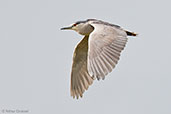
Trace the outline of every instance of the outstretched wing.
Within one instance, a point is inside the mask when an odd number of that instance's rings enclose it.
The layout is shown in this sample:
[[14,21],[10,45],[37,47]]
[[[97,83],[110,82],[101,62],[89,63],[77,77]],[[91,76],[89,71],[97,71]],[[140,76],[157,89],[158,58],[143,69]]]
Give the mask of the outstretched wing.
[[88,61],[88,71],[91,76],[93,76],[97,77],[98,80],[102,78],[103,80],[107,74],[112,71],[112,70],[118,62],[118,59],[119,61],[121,51],[123,50],[126,44],[127,40],[127,36],[125,31],[118,27],[112,26],[106,24],[94,23],[90,24],[94,27],[94,31],[90,34],[89,38]]
[[79,96],[82,97],[83,94],[85,90],[87,90],[90,84],[91,85],[93,83],[93,79],[89,74],[87,68],[87,61],[88,45],[88,37],[90,36],[85,36],[82,40],[77,46],[74,52],[73,59],[72,69],[71,76],[71,97],[72,95],[74,99],[76,96],[78,100]]

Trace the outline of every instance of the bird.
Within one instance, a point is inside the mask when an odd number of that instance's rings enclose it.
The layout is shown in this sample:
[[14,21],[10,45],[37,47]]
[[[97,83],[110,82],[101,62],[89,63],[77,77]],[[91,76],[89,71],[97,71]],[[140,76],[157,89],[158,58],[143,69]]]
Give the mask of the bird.
[[83,97],[83,93],[87,90],[94,80],[100,80],[100,79],[104,80],[106,75],[112,71],[114,69],[120,58],[121,51],[123,50],[127,42],[127,36],[137,36],[137,34],[133,32],[130,32],[124,29],[117,25],[106,22],[101,20],[95,19],[86,19],[88,20],[78,21],[76,22],[70,26],[61,28],[61,30],[73,30],[84,36],[83,38],[78,44],[75,49],[73,56],[71,75],[70,89],[70,93],[73,98],[78,98],[76,99]]

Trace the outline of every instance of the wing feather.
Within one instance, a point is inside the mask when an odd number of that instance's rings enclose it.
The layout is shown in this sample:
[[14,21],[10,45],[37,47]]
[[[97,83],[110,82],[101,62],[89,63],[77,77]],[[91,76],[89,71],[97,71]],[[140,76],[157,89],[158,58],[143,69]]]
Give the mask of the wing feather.
[[73,59],[71,75],[71,87],[70,92],[71,90],[71,97],[72,95],[74,99],[76,96],[77,100],[78,98],[83,96],[84,91],[88,89],[89,85],[91,85],[93,83],[93,79],[89,74],[87,68],[87,61],[88,45],[88,36],[85,36],[82,41],[78,44],[74,52]]
[[88,46],[89,44],[88,53],[88,73],[96,77],[98,80],[102,78],[103,79],[106,77],[104,76],[111,72],[118,62],[118,61],[120,58],[120,54],[121,52],[124,48],[126,44],[127,40],[127,36],[125,31],[120,28],[115,27],[113,26],[98,24],[92,24],[94,23],[90,24],[94,27],[94,31],[90,34],[89,39],[89,41]]

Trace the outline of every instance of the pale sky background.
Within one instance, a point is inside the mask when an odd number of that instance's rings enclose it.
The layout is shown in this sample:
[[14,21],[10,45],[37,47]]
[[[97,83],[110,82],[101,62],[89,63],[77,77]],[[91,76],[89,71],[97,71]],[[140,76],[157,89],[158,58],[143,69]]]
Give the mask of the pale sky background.
[[[4,109],[14,110],[18,109],[23,110],[29,110],[28,114],[171,114],[171,44],[171,1],[169,0],[83,0],[9,0],[0,0],[0,111]],[[60,27],[68,26],[76,21],[88,19],[89,18],[96,18],[115,24],[117,24],[128,30],[139,33],[139,37],[135,38],[130,37],[125,49],[121,54],[121,58],[116,68],[108,75],[104,81],[94,81],[93,85],[85,93],[82,99],[77,100],[70,97],[70,75],[72,60],[72,55],[75,47],[82,38],[82,36],[73,31],[60,31]]]

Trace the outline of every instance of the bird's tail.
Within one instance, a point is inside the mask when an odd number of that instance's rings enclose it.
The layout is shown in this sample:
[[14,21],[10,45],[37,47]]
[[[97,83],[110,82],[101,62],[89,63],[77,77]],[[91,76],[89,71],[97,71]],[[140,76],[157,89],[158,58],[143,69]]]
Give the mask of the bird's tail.
[[133,32],[130,32],[125,30],[125,32],[126,32],[128,36],[136,36],[139,35]]

